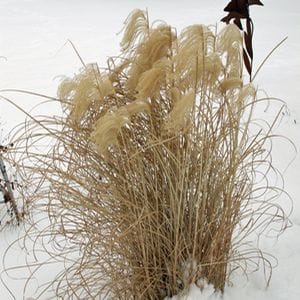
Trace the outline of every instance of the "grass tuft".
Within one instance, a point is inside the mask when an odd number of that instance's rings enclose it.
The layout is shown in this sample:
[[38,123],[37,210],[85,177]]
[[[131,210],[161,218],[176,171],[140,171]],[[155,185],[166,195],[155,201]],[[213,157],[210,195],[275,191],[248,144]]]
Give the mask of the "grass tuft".
[[[109,59],[107,68],[100,70],[96,64],[87,65],[76,77],[64,79],[59,88],[58,97],[63,109],[63,116],[45,116],[26,122],[25,131],[17,130],[15,137],[15,158],[19,166],[25,167],[23,179],[31,184],[26,196],[33,207],[46,211],[51,224],[38,234],[38,238],[52,240],[53,252],[46,248],[53,260],[65,261],[65,270],[48,284],[56,289],[57,296],[66,299],[95,299],[99,297],[113,299],[160,299],[177,294],[194,283],[201,283],[204,278],[218,290],[223,290],[232,270],[237,267],[256,266],[254,258],[261,258],[266,266],[269,262],[261,251],[245,247],[247,239],[254,232],[262,232],[275,223],[280,223],[279,233],[289,224],[284,211],[274,200],[282,191],[264,181],[271,168],[270,142],[275,121],[270,125],[262,124],[253,119],[254,108],[260,101],[254,84],[243,82],[243,39],[237,26],[229,25],[216,34],[204,25],[189,26],[179,34],[167,24],[159,21],[150,27],[147,12],[136,10],[127,18],[120,56]],[[39,149],[40,144],[51,145],[47,154]],[[71,252],[77,253],[78,259],[67,258]]]

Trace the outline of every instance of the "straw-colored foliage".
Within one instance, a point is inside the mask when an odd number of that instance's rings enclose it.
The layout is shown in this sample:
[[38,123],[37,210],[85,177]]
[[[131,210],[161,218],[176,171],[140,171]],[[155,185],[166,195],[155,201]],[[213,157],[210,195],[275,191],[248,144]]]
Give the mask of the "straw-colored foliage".
[[[55,245],[53,259],[65,260],[66,268],[51,284],[56,287],[57,295],[67,299],[158,299],[173,295],[204,279],[213,284],[216,289],[222,291],[231,271],[249,256],[261,256],[252,252],[239,250],[244,240],[255,229],[264,228],[273,221],[284,221],[284,214],[279,206],[274,219],[273,207],[277,207],[264,196],[268,188],[253,186],[260,165],[271,162],[267,145],[271,129],[250,132],[253,111],[258,94],[252,83],[244,83],[242,69],[242,36],[236,25],[228,25],[217,34],[205,25],[194,25],[186,28],[178,36],[173,28],[161,21],[150,26],[146,12],[136,10],[127,18],[120,56],[108,60],[108,68],[100,70],[95,64],[86,66],[76,77],[65,79],[60,85],[58,95],[64,111],[63,117],[44,118],[27,125],[25,134],[16,136],[16,148],[22,152],[22,145],[27,141],[26,154],[20,157],[19,164],[25,167],[25,176],[30,176],[30,187],[38,187],[27,196],[30,203],[47,211],[51,223],[38,237],[50,236]],[[34,149],[43,143],[56,142],[47,155]],[[75,261],[66,257],[73,252],[80,256]],[[262,198],[256,198],[256,189],[261,191]],[[260,204],[253,208],[254,201]]]

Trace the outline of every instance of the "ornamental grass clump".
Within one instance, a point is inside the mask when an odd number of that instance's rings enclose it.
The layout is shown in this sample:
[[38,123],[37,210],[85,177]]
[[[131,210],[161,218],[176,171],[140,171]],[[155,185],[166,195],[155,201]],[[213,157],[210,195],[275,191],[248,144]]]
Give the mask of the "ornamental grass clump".
[[[255,178],[261,163],[271,163],[267,142],[271,134],[271,127],[251,132],[252,113],[258,100],[255,85],[243,82],[243,38],[237,26],[230,24],[216,34],[206,25],[193,25],[186,28],[178,35],[174,29],[163,22],[155,22],[151,27],[146,12],[137,9],[128,16],[121,46],[121,55],[108,60],[107,68],[100,69],[96,64],[86,65],[78,75],[62,80],[58,90],[58,97],[63,109],[63,117],[42,117],[26,124],[26,131],[15,136],[19,165],[25,167],[24,178],[32,174],[28,203],[47,212],[51,224],[38,234],[38,238],[50,238],[54,246],[50,252],[53,260],[65,261],[65,270],[48,284],[54,286],[57,296],[67,299],[160,299],[180,293],[194,283],[199,284],[205,279],[218,290],[223,291],[231,271],[249,257],[259,256],[265,261],[259,251],[239,251],[239,247],[259,223],[262,227],[276,221],[284,221],[284,214],[280,207],[273,213],[274,204],[265,197],[268,186],[255,186]],[[54,144],[46,155],[38,150],[43,141]],[[256,188],[260,193],[259,204],[253,209],[257,197]],[[79,256],[75,259],[66,258],[72,251]],[[26,155],[22,155],[24,140],[27,144]]]

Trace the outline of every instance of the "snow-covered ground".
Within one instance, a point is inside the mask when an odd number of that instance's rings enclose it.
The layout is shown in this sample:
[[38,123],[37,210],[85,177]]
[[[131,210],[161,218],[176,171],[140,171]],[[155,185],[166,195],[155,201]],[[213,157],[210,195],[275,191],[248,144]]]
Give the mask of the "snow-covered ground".
[[[225,15],[222,11],[228,0],[175,0],[171,1],[163,0],[112,0],[108,1],[98,0],[0,0],[0,90],[13,88],[29,90],[49,95],[55,95],[60,75],[72,75],[81,67],[81,63],[67,40],[72,40],[85,62],[97,62],[103,66],[108,56],[118,54],[120,35],[116,35],[122,28],[122,22],[133,8],[148,9],[151,20],[163,19],[179,29],[194,23],[215,24]],[[298,0],[264,0],[265,7],[251,6],[251,14],[255,24],[254,43],[255,69],[278,42],[288,35],[288,40],[270,57],[257,77],[255,84],[272,96],[281,98],[286,101],[290,113],[285,115],[277,132],[289,137],[299,150],[300,142],[299,126],[300,117],[300,5]],[[285,188],[294,200],[294,208],[291,218],[293,225],[279,240],[264,240],[264,248],[278,259],[279,265],[274,269],[271,284],[266,291],[262,273],[256,273],[250,276],[248,281],[243,277],[232,278],[233,286],[227,287],[224,296],[224,300],[295,300],[300,299],[300,207],[298,199],[300,192],[299,176],[300,160],[299,154],[285,173]],[[23,114],[6,102],[0,101],[0,124],[4,131],[3,136],[24,118]],[[274,150],[274,162],[283,171],[295,154],[289,144],[279,143]],[[20,106],[28,111],[41,101],[39,98],[16,93],[2,92],[1,94],[12,99]],[[0,256],[1,260],[7,245],[17,237],[19,231],[11,229],[0,233]],[[206,287],[203,292],[193,286],[187,299],[219,299],[218,295],[213,295],[211,287]],[[3,278],[15,295],[15,299],[23,299],[23,281],[8,280],[4,274]],[[14,263],[18,260],[22,263],[23,251],[15,246],[15,255],[8,257],[8,263]],[[10,300],[11,296],[0,281],[0,300]],[[50,113],[57,108],[49,106],[43,113]],[[42,276],[51,280],[51,272],[47,272]],[[27,293],[25,297],[35,297],[33,289],[31,294]],[[0,273],[4,267],[0,264]]]

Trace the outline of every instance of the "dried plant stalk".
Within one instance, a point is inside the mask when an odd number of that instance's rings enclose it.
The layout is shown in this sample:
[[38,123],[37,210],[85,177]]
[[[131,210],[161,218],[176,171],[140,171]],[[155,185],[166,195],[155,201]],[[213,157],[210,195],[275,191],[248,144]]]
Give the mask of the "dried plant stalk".
[[[213,284],[216,290],[223,290],[231,269],[244,258],[238,248],[255,227],[263,228],[273,221],[281,221],[285,227],[285,213],[278,207],[275,220],[271,212],[275,205],[265,197],[263,206],[252,207],[256,193],[255,177],[262,163],[271,163],[267,143],[271,135],[271,127],[266,132],[261,128],[252,135],[250,130],[257,93],[252,84],[244,84],[242,78],[242,37],[236,25],[229,25],[216,35],[205,25],[196,25],[187,28],[178,36],[170,26],[161,22],[151,27],[145,12],[135,11],[128,17],[120,57],[109,59],[107,69],[101,72],[96,65],[88,65],[79,75],[64,80],[59,87],[59,98],[64,110],[63,117],[43,117],[28,124],[25,132],[18,131],[14,137],[19,166],[25,167],[24,177],[38,188],[28,192],[28,203],[47,211],[51,225],[37,235],[39,239],[50,236],[54,246],[53,253],[47,248],[53,259],[65,261],[67,268],[48,285],[56,287],[57,296],[67,299],[162,299],[176,294],[203,279]],[[54,143],[47,154],[33,149],[43,142]],[[65,258],[71,252],[78,252],[79,258],[75,260]],[[244,252],[245,256],[254,256],[253,252]],[[264,185],[262,194],[266,193],[269,187]],[[261,218],[260,227],[256,223]]]

